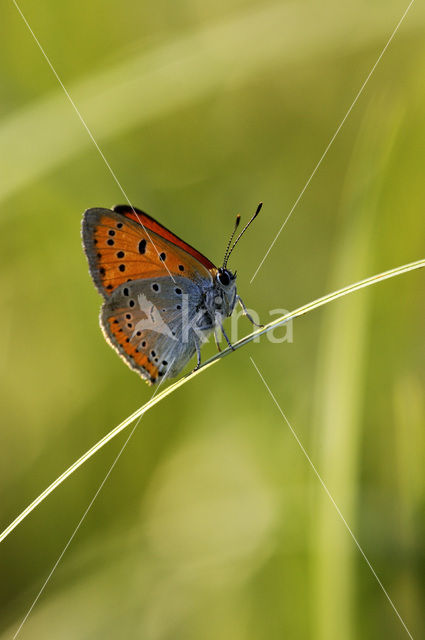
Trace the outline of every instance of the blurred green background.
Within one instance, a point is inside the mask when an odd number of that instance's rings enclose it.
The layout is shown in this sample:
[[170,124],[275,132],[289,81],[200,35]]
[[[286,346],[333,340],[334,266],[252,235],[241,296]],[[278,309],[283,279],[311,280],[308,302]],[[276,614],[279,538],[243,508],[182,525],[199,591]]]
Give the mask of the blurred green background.
[[[145,416],[18,637],[36,639],[125,638],[199,640],[406,638],[406,633],[251,364],[252,355],[415,639],[425,635],[425,521],[424,274],[420,270],[358,293],[295,322],[293,344],[253,343],[209,369]],[[267,321],[271,308],[291,309],[331,290],[383,270],[424,257],[425,143],[424,120],[425,7],[415,3],[254,282],[252,275],[406,7],[407,1],[262,2],[258,0],[110,1],[22,2],[22,9],[130,199],[219,263],[236,212],[247,218],[261,199],[265,210],[233,256],[230,267],[238,270],[239,293]],[[105,344],[97,319],[101,300],[91,282],[80,242],[80,220],[86,207],[114,205],[125,200],[11,1],[2,5],[0,136],[1,325],[1,529],[97,439],[151,397],[151,391]],[[124,432],[55,492],[1,546],[1,639],[12,637],[127,436]],[[250,331],[250,323],[241,321],[241,334]]]

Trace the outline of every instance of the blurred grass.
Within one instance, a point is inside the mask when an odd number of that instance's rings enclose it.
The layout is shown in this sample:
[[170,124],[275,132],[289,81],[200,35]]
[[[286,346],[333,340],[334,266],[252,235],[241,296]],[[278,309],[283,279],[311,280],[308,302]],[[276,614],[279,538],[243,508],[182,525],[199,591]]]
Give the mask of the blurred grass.
[[[420,76],[425,54],[423,38],[424,8],[416,3],[252,287],[248,280],[405,8],[403,3],[264,3],[244,0],[147,4],[102,2],[59,4],[21,5],[131,199],[218,261],[235,213],[251,211],[260,198],[266,202],[261,222],[239,248],[230,266],[238,269],[240,295],[267,320],[273,307],[293,308],[330,288],[424,256],[425,232],[423,223],[424,97]],[[344,637],[404,638],[400,624],[317,488],[315,479],[248,366],[244,349],[196,380],[147,416],[22,632],[32,638],[129,637],[157,638],[321,638],[334,632],[345,610]],[[85,207],[117,203],[122,197],[58,87],[11,3],[4,6],[1,68],[4,87],[0,123],[0,180],[2,248],[0,280],[3,294],[1,371],[2,455],[0,468],[1,516],[4,524],[101,435],[147,399],[149,392],[105,344],[97,324],[98,298],[89,279],[79,240],[80,216]],[[423,273],[414,273],[343,302],[322,319],[316,313],[295,325],[293,344],[251,346],[261,369],[274,374],[274,391],[330,486],[337,482],[341,509],[349,515],[366,552],[415,637],[423,635],[424,484],[420,461],[424,459]],[[1,638],[13,633],[122,443],[118,442],[68,483],[1,547]],[[340,552],[332,563],[326,541],[327,531],[336,536]],[[338,448],[346,467],[331,452]]]
[[[236,321],[246,314],[242,312],[232,314],[232,330],[230,334],[233,346],[218,350],[211,358],[201,362],[199,367],[190,371],[185,375],[178,376],[174,381],[160,389],[161,385],[157,387],[149,400],[112,429],[111,429],[50,483],[32,502],[28,504],[4,530],[0,532],[0,544],[6,538],[41,504],[79,469],[114,439],[130,426],[133,426],[122,448],[119,452],[110,470],[105,477],[95,495],[97,496],[128,443],[143,416],[183,386],[192,382],[196,377],[227,356],[232,355],[240,348],[252,343],[259,343],[261,338],[267,336],[273,344],[279,344],[283,339],[276,335],[276,329],[284,328],[284,341],[293,342],[293,324],[295,320],[319,308],[362,289],[425,267],[425,258],[371,276],[356,283],[351,284],[329,293],[296,309],[286,313],[237,340],[237,327]],[[250,358],[251,363],[262,377],[252,358]],[[282,310],[274,310],[273,315],[284,312]],[[84,519],[85,515],[77,528],[77,532]],[[94,498],[87,511],[91,508]]]
[[[137,127],[146,126],[150,122],[213,95],[218,91],[237,87],[266,70],[270,71],[277,65],[281,68],[284,60],[292,64],[309,58],[312,54],[326,56],[344,51],[344,55],[388,35],[388,27],[382,19],[382,6],[368,3],[343,7],[339,2],[330,3],[318,12],[309,4],[279,3],[251,7],[218,23],[201,27],[140,54],[133,55],[106,72],[102,70],[68,88],[70,95],[98,142]],[[0,198],[5,198],[31,181],[81,152],[92,143],[80,121],[73,113],[58,84],[52,95],[22,109],[3,119],[0,128],[0,146],[9,150],[0,160],[0,172],[3,177],[0,193]],[[418,30],[418,19],[423,26],[425,19],[425,10],[419,5],[414,20],[407,23],[407,30]],[[238,55],[229,70],[229,60],[235,51]],[[293,29],[298,22],[303,24],[303,30]],[[368,20],[363,19],[366,9]]]
[[[325,310],[319,346],[314,425],[320,456],[320,468],[326,470],[326,482],[337,503],[344,506],[343,515],[352,528],[356,529],[357,500],[360,480],[360,445],[362,436],[364,385],[367,362],[367,326],[372,292],[366,292],[360,300],[350,299],[346,304]],[[382,97],[370,105],[365,115],[346,175],[346,181],[341,203],[341,211],[345,219],[338,246],[335,250],[334,264],[330,276],[330,287],[336,287],[352,272],[373,272],[373,234],[377,217],[380,191],[385,182],[389,159],[400,124],[400,110],[388,100]],[[331,517],[332,508],[328,497],[319,488],[316,510],[311,531],[312,546],[317,559],[313,596],[316,634],[321,639],[343,638],[347,640],[358,637],[355,608],[356,594],[355,556],[358,552],[337,514]]]

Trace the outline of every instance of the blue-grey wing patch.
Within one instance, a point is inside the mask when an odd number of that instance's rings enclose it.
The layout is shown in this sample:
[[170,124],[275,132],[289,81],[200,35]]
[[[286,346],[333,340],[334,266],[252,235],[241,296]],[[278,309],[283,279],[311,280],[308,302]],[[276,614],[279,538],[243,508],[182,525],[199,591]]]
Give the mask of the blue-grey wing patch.
[[175,276],[174,281],[168,276],[157,278],[131,281],[119,286],[104,303],[101,312],[101,325],[108,340],[130,367],[135,370],[151,383],[155,383],[165,375],[172,378],[179,373],[195,353],[198,344],[213,328],[213,322],[203,307],[205,290],[212,286],[209,281],[195,283],[188,278]]

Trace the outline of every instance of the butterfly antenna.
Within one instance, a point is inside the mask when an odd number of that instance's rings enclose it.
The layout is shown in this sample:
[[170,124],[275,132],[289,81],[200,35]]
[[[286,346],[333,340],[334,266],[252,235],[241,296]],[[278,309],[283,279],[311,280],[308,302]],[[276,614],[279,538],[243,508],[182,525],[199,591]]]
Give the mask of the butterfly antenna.
[[236,219],[233,231],[227,245],[223,261],[223,266],[224,268],[227,263],[229,249],[240,222],[240,215],[238,214],[236,218]]
[[223,268],[226,268],[229,258],[235,247],[245,232],[255,219],[258,215],[264,203],[260,202],[254,214],[239,234],[229,251],[229,247],[231,243],[239,223],[238,219],[236,224],[235,229],[229,242],[228,248],[227,248],[223,264]]

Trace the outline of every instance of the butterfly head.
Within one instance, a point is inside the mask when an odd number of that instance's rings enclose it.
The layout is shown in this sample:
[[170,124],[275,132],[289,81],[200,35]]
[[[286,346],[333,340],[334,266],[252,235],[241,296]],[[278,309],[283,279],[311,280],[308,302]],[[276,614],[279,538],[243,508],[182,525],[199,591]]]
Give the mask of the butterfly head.
[[236,271],[234,274],[227,269],[222,267],[218,269],[217,276],[216,275],[217,284],[225,290],[229,287],[236,278]]
[[207,306],[213,316],[217,313],[223,317],[229,316],[232,314],[236,301],[236,275],[224,267],[218,269],[214,278],[214,283],[211,291],[211,295],[207,301]]

